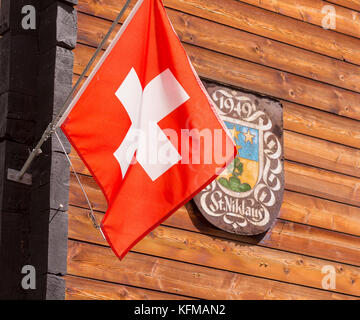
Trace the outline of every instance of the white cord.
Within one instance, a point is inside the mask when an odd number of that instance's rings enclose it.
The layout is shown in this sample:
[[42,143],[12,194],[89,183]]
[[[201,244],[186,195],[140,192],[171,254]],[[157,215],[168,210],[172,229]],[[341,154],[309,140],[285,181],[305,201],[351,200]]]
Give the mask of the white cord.
[[106,239],[103,233],[99,224],[97,223],[92,206],[85,190],[75,169],[72,163],[58,134],[55,129],[54,132],[60,144],[61,148],[62,148],[67,159],[79,184],[82,191],[84,195],[90,209],[88,216],[91,220],[93,224],[94,227],[98,230],[99,230],[104,239],[106,240]]

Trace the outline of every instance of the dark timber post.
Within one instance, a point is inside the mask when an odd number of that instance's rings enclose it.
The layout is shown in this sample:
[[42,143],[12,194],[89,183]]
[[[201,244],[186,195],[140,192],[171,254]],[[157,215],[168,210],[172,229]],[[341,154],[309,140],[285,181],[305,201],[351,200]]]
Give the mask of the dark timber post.
[[[9,168],[19,170],[42,133],[64,102],[72,86],[73,52],[76,43],[77,21],[76,12],[73,7],[78,0],[0,0],[0,165],[0,299],[64,299],[65,287],[63,276],[66,272],[67,236],[67,221],[69,169],[65,156],[55,138],[49,139],[43,147],[43,152],[32,165],[29,172],[32,176],[32,185],[21,184],[7,180],[7,172]],[[25,275],[21,273],[24,264],[34,266],[36,271],[36,289],[24,289],[20,283]],[[36,29],[23,29],[22,21],[26,14],[22,13],[23,6],[32,5],[36,13]],[[68,152],[71,147],[63,139]]]

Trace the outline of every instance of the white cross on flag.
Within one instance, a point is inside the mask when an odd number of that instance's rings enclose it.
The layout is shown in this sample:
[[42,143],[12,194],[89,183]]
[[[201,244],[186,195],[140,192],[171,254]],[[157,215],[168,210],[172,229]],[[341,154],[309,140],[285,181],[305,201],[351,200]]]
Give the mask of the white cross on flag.
[[101,224],[102,231],[116,255],[121,258],[139,241],[209,183],[232,161],[236,151],[233,143],[222,122],[215,113],[212,103],[195,72],[187,55],[169,21],[161,0],[139,0],[124,24],[75,98],[63,118],[62,129],[90,171],[106,197],[108,208]]

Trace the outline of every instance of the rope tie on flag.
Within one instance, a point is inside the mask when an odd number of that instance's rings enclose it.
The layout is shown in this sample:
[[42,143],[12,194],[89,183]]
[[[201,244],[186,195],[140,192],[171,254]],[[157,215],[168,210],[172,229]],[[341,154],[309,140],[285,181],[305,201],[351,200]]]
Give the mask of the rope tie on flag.
[[84,195],[90,210],[88,216],[92,222],[95,229],[99,230],[105,240],[106,240],[104,235],[99,224],[97,222],[91,203],[84,188],[78,175],[74,167],[70,158],[67,153],[65,148],[58,134],[54,129],[53,132],[55,135],[67,159],[76,178]]

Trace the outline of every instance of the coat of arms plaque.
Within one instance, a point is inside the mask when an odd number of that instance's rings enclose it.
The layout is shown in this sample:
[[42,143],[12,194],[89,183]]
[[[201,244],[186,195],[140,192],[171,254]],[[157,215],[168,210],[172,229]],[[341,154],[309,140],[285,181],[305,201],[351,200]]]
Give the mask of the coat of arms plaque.
[[283,112],[281,104],[277,101],[213,84],[205,84],[209,94],[215,104],[218,113],[232,136],[238,151],[234,160],[212,183],[205,188],[193,199],[203,216],[213,225],[225,231],[243,235],[256,235],[267,231],[271,226],[279,212],[283,198],[284,182],[283,147]]

